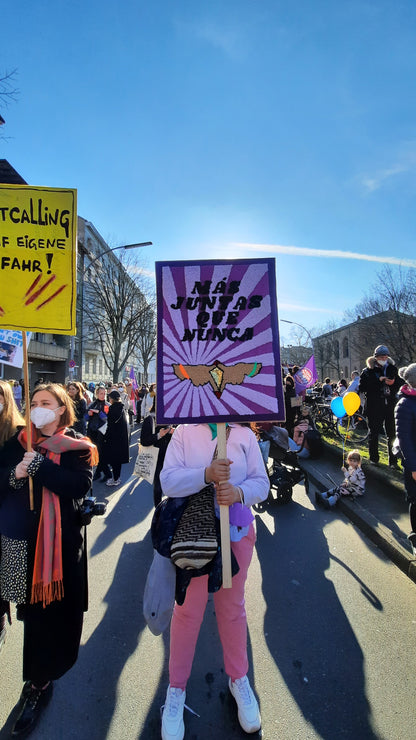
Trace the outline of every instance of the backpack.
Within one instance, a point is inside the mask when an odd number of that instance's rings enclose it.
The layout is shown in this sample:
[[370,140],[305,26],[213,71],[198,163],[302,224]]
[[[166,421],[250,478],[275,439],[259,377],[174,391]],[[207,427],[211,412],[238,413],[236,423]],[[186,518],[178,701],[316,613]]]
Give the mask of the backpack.
[[309,429],[305,434],[304,438],[306,442],[310,455],[311,459],[317,459],[321,457],[324,453],[324,444],[320,432],[315,429]]

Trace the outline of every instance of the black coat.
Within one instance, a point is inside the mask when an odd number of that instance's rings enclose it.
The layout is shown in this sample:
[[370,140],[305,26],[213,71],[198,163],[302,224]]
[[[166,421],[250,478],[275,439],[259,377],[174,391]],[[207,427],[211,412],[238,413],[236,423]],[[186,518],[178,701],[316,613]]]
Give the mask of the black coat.
[[81,398],[74,402],[74,408],[76,419],[74,423],[72,428],[76,431],[83,435],[87,434],[86,433],[87,423],[85,417],[87,410],[87,404],[84,398]]
[[123,464],[129,462],[129,425],[122,401],[116,401],[110,406],[107,417],[107,429],[104,438],[104,455],[105,461],[111,464]]
[[[95,399],[88,407],[86,416],[87,424],[87,434],[96,444],[96,438],[99,428],[102,427],[106,420],[107,416],[105,409],[110,410],[107,401],[100,401],[99,399]],[[97,409],[99,413],[95,413],[90,416],[88,414],[88,410],[94,410]]]
[[[44,609],[41,603],[32,605],[28,603],[19,607],[18,612],[24,622],[23,680],[42,680],[57,679],[70,669],[77,659],[83,620],[83,613],[87,604],[87,578],[84,528],[80,524],[79,505],[91,487],[92,473],[84,450],[70,451],[61,454],[59,465],[45,458],[33,478],[34,511],[30,511],[28,482],[18,491],[9,487],[9,478],[11,471],[23,458],[24,450],[15,434],[0,450],[0,533],[13,539],[27,540],[28,546],[28,598],[30,593],[35,549],[42,499],[43,484],[59,497],[61,514],[64,599],[55,601]],[[68,430],[68,436],[78,436],[74,431]]]
[[399,395],[399,401],[395,409],[396,434],[399,442],[401,452],[403,456],[404,467],[412,472],[416,472],[416,395],[406,395],[403,393]]
[[[398,392],[402,384],[402,382],[398,376],[398,370],[392,359],[388,358],[386,369],[382,368],[376,361],[374,356],[367,359],[367,365],[360,375],[360,379],[358,393],[364,393],[366,397],[366,413],[369,419],[378,418],[383,419],[387,413],[393,415]],[[383,381],[378,380],[382,376],[395,380],[393,384],[389,386]]]

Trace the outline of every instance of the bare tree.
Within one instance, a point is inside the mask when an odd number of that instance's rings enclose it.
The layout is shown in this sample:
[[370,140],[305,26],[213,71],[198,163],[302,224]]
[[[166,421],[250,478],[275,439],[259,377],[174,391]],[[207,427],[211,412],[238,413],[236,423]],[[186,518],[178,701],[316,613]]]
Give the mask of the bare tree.
[[143,319],[152,309],[152,304],[148,302],[149,289],[142,270],[130,255],[123,255],[120,259],[111,253],[101,260],[96,260],[86,271],[84,297],[84,309],[89,325],[89,339],[95,340],[100,347],[104,361],[113,378],[113,382],[117,382],[123,368],[130,357],[134,355],[141,340]]
[[402,266],[394,270],[390,265],[386,265],[376,274],[376,281],[370,286],[370,290],[358,304],[350,310],[346,312],[346,316],[351,321],[355,320],[360,317],[364,317],[371,316],[384,311],[389,310],[401,312],[414,315],[416,307],[416,272],[412,269],[405,270]]
[[351,321],[356,321],[364,317],[372,317],[371,327],[367,330],[376,344],[385,343],[398,364],[413,361],[416,336],[416,274],[414,269],[405,269],[401,267],[394,269],[387,264],[377,274],[377,279],[361,302],[345,315]]
[[[14,81],[17,74],[17,69],[7,72],[0,78],[0,103],[5,107],[12,101],[16,101],[18,94],[18,89],[14,87]],[[0,114],[0,125],[6,123]],[[4,139],[7,137],[0,137]]]
[[156,326],[155,299],[149,301],[147,310],[143,311],[139,318],[139,336],[134,355],[143,370],[144,379],[147,383],[148,377],[148,371],[150,363],[156,356]]

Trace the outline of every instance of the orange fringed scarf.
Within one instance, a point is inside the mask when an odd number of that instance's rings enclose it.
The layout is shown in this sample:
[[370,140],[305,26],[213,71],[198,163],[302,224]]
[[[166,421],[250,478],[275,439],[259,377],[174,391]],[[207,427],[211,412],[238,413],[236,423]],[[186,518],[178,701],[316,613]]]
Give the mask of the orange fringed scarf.
[[[44,486],[42,490],[42,504],[38,530],[33,572],[31,596],[31,603],[42,602],[44,608],[53,601],[62,599],[64,595],[63,580],[61,514],[59,497]],[[60,457],[63,452],[75,450],[85,450],[88,456],[88,461],[91,466],[98,464],[98,450],[86,437],[79,439],[65,435],[65,428],[58,429],[52,437],[44,437],[32,424],[32,445],[34,450],[43,453],[56,464],[60,465]],[[27,450],[27,434],[25,429],[20,432],[18,438],[23,447]]]

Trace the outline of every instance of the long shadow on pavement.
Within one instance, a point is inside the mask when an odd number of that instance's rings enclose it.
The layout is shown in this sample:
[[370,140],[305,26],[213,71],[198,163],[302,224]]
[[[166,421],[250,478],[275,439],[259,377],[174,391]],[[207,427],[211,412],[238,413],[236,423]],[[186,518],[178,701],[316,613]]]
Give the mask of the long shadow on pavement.
[[[353,738],[357,740],[380,740],[372,729],[370,708],[366,697],[363,654],[332,583],[324,574],[329,565],[328,545],[319,522],[312,512],[293,501],[289,506],[269,510],[269,514],[275,519],[275,535],[271,533],[261,518],[257,515],[258,552],[263,578],[262,587],[267,609],[264,622],[264,630],[269,650],[286,684],[304,717],[324,740],[332,740],[337,737]],[[369,599],[375,608],[380,608],[376,601]],[[295,539],[293,523],[294,518],[297,522]]]

